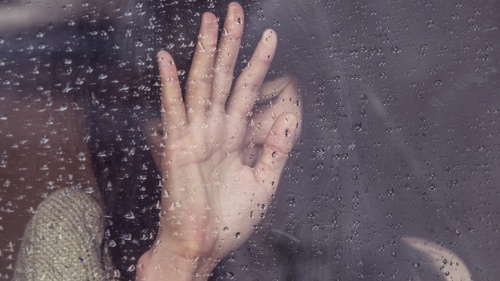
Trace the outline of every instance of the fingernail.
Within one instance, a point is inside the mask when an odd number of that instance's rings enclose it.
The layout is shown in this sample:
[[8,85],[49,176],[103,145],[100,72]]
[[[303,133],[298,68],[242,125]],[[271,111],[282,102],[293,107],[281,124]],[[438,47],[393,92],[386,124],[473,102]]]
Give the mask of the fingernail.
[[266,42],[267,43],[275,41],[276,35],[275,31],[271,29],[268,29],[264,31],[262,38],[262,40]]
[[157,55],[157,60],[159,61],[163,60],[163,56],[165,52],[166,51],[162,50],[158,52]]
[[243,22],[243,16],[237,12],[239,9],[239,4],[235,2],[233,2],[228,5],[228,10],[227,15],[231,14],[231,19],[236,19],[236,20],[238,24],[242,24]]

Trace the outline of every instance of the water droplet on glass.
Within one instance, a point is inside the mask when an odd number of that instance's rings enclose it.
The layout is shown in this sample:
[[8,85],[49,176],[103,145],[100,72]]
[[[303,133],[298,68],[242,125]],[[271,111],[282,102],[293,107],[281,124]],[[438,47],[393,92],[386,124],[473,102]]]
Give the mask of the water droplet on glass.
[[44,145],[48,143],[49,141],[49,139],[47,135],[44,135],[41,140],[40,143],[40,144]]
[[125,216],[126,219],[135,219],[135,216],[133,212],[131,211],[130,211],[126,213]]
[[131,272],[135,271],[135,265],[133,264],[131,265],[127,268],[128,273],[129,272]]

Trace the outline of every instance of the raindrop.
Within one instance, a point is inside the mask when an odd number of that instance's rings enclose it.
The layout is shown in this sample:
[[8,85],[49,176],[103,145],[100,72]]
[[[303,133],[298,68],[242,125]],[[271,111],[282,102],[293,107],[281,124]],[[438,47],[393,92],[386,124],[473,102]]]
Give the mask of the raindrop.
[[41,140],[40,143],[40,144],[44,145],[48,143],[49,141],[49,139],[47,135],[44,135]]
[[123,240],[130,241],[132,239],[132,235],[130,233],[126,233],[121,236],[121,237]]
[[79,152],[81,153],[78,153],[77,157],[80,162],[82,162],[86,160],[85,154],[83,152]]
[[68,107],[67,105],[62,105],[57,109],[56,110],[56,111],[61,112],[65,111],[69,108]]
[[111,247],[112,248],[117,246],[117,242],[116,244],[115,240],[110,240],[108,246],[109,247]]
[[395,46],[391,48],[391,52],[395,54],[402,52],[401,51],[401,49],[396,46]]
[[362,102],[366,104],[369,104],[370,102],[370,100],[367,95],[363,94],[360,96],[361,103]]
[[131,211],[130,211],[126,213],[125,216],[126,219],[131,220],[135,219],[135,216],[133,212]]

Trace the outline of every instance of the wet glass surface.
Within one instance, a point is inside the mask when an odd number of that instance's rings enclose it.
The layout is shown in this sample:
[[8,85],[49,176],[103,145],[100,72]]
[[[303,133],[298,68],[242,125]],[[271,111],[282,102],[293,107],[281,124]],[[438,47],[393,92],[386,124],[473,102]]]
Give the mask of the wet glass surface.
[[[500,1],[446,1],[414,2],[388,1],[249,1],[244,3],[247,27],[241,57],[247,59],[264,29],[273,28],[279,35],[278,52],[268,79],[289,74],[298,80],[304,113],[302,135],[285,170],[272,206],[248,242],[219,265],[212,280],[256,278],[260,280],[462,280],[494,280],[500,273],[496,265],[499,255],[499,144],[500,124],[499,25]],[[159,88],[155,56],[160,48],[168,49],[180,59],[181,79],[186,79],[201,12],[212,11],[222,18],[228,1],[116,1],[104,6],[95,2],[45,0],[41,2],[0,1],[0,279],[10,279],[24,227],[37,205],[51,192],[61,187],[78,186],[103,200],[107,213],[107,236],[115,265],[120,269],[123,280],[133,279],[135,260],[153,243],[156,231],[159,176],[143,133],[146,121],[159,117]]]

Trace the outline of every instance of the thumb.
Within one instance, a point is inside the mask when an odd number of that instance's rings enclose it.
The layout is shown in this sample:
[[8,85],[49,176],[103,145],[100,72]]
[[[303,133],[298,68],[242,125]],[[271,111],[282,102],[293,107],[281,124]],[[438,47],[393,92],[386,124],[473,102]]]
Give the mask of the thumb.
[[284,167],[294,144],[298,130],[297,117],[292,113],[282,113],[276,120],[268,133],[263,146],[262,155],[254,167],[254,172],[256,180],[258,183],[265,186],[272,195],[275,191],[279,180]]

